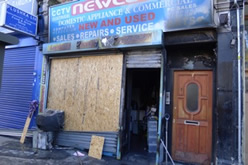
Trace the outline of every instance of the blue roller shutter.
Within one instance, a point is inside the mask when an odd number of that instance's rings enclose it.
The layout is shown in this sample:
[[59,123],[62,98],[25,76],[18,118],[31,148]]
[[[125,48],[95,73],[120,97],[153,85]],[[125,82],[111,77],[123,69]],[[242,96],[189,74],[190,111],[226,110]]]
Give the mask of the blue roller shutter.
[[5,51],[4,65],[3,70],[2,85],[0,91],[0,128],[4,128],[23,129],[29,110],[29,105],[32,100],[33,84],[34,77],[33,73],[34,71],[35,61],[36,47],[27,47],[21,48],[9,49]]

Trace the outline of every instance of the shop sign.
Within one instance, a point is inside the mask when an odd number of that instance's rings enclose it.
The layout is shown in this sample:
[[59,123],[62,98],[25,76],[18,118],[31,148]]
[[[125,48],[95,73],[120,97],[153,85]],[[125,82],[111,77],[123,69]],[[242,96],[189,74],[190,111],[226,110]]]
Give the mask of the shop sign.
[[26,12],[31,14],[36,15],[37,11],[37,1],[35,0],[5,0],[6,2],[12,6],[16,7]]
[[100,38],[85,40],[78,40],[70,41],[56,42],[43,44],[43,54],[45,55],[52,54],[56,54],[72,52],[92,51],[93,50],[102,50],[112,48],[117,48],[115,49],[122,48],[138,47],[143,46],[153,46],[162,47],[163,43],[163,32],[160,30],[155,30],[157,31],[153,31],[138,33],[123,35],[117,37],[113,36],[111,36]]
[[0,26],[2,26],[9,29],[27,34],[33,36],[35,36],[37,32],[37,16],[32,15],[24,11],[17,8],[6,3],[1,3],[0,8],[1,6],[1,11]]
[[213,0],[164,0],[165,5],[164,16],[165,16],[164,31],[171,31],[189,29],[202,28],[207,27],[211,27],[215,26],[213,19]]
[[136,33],[150,31],[163,28],[163,15],[164,5],[163,0],[83,0],[72,3],[54,7],[50,8],[49,16],[50,20],[50,30],[49,28],[50,36],[50,42],[58,42],[63,41],[88,39],[97,38],[116,35],[124,35],[132,33]]
[[212,0],[133,0],[82,0],[79,1],[68,3],[51,7],[49,11],[49,36],[50,42],[59,42],[75,40],[87,40],[95,38],[100,38],[110,36],[114,36],[125,35],[135,33],[140,33],[155,30],[159,30],[168,31],[200,27],[212,26]]

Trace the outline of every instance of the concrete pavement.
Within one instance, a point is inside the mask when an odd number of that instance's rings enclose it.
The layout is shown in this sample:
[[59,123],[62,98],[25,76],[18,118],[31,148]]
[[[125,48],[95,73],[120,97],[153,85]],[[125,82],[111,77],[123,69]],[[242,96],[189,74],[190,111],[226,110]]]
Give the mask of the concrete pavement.
[[79,151],[85,154],[83,157],[73,156],[74,153],[79,150],[71,149],[60,149],[44,150],[32,149],[32,138],[27,138],[24,144],[20,144],[19,138],[12,137],[0,136],[0,165],[58,165],[69,165],[67,164],[74,165],[113,165],[153,165],[155,162],[155,155],[153,160],[145,155],[131,154],[127,155],[121,160],[116,160],[115,158],[103,156],[102,160],[95,159],[88,156],[87,152],[83,151]]

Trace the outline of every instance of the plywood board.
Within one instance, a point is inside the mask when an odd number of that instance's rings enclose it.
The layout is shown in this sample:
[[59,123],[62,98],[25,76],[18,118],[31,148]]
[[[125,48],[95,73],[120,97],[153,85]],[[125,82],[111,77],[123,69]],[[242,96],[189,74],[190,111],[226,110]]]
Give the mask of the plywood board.
[[120,107],[121,85],[122,75],[123,57],[122,53],[117,55],[91,56],[84,56],[80,58],[54,59],[51,61],[50,76],[47,105],[48,109],[57,109],[65,111],[65,130],[70,131],[118,131],[119,125],[119,111]]
[[98,158],[96,159],[100,159],[102,158],[102,154],[104,142],[104,137],[96,136],[93,135],[91,139],[91,141],[88,155],[91,157]]
[[21,136],[20,143],[22,143],[22,145],[25,141],[26,135],[31,121],[31,117],[28,116],[25,123],[23,131]]

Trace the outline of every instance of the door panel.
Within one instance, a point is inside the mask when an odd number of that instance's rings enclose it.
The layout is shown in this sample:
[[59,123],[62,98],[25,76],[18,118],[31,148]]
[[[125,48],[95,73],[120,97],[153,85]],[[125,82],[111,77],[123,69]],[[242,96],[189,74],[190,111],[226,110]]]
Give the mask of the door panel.
[[213,83],[211,71],[175,71],[174,74],[174,90],[173,107],[174,105],[173,114],[173,130],[172,151],[172,155],[175,160],[194,163],[206,164],[210,164],[211,160],[212,133],[212,83]]

